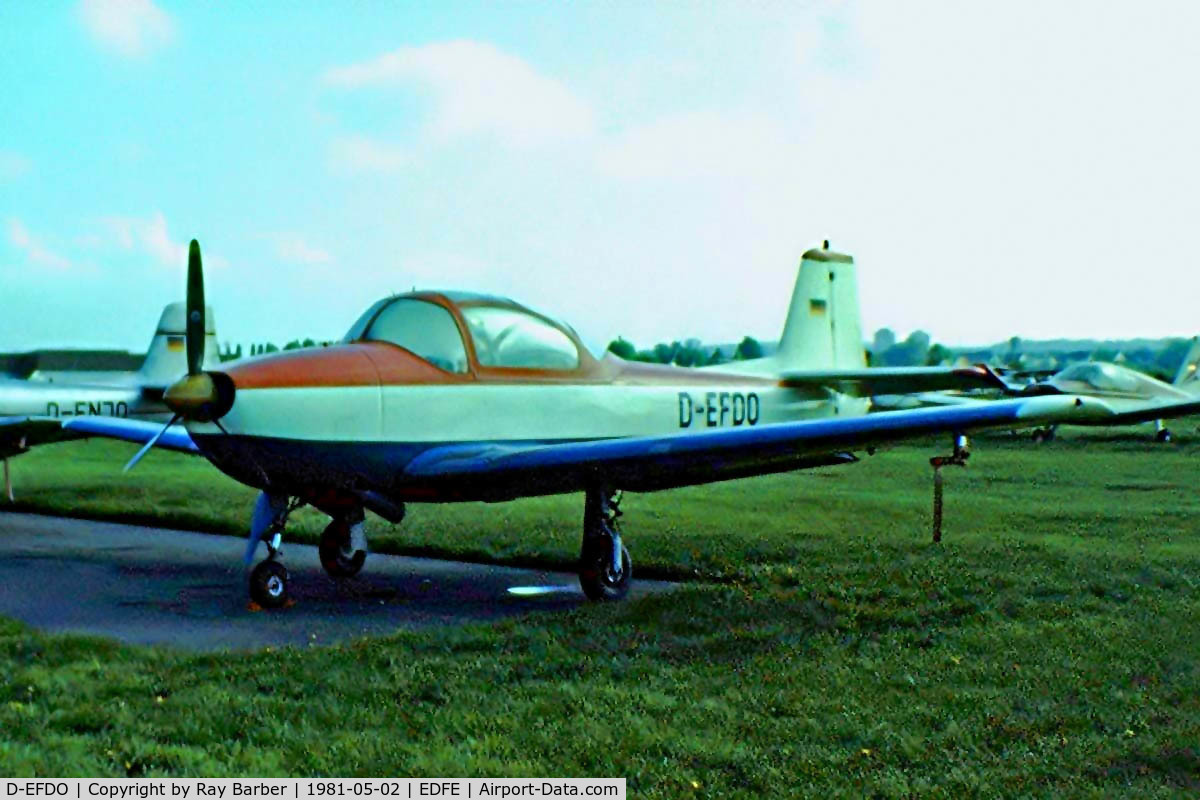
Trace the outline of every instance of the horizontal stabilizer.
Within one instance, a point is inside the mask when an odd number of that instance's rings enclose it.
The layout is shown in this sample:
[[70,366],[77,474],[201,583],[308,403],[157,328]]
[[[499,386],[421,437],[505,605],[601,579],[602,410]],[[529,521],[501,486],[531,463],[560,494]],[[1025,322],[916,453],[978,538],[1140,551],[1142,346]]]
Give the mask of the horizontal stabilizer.
[[968,367],[905,367],[840,370],[786,371],[780,375],[783,385],[791,387],[824,387],[849,395],[861,397],[955,390],[990,389],[1007,390],[1008,386],[995,372],[983,365]]

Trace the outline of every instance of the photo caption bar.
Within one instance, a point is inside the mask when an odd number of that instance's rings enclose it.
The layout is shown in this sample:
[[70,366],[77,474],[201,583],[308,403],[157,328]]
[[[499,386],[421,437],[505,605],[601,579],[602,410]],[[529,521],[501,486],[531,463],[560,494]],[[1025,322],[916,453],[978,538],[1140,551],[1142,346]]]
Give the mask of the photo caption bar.
[[233,800],[237,798],[279,798],[283,800],[310,800],[328,798],[402,798],[449,798],[484,799],[580,797],[626,800],[626,778],[577,778],[495,779],[465,778],[426,779],[405,778],[397,779],[214,779],[128,778],[123,779],[75,779],[53,780],[5,779],[1,785],[3,800],[149,800],[153,798],[174,798],[178,800]]

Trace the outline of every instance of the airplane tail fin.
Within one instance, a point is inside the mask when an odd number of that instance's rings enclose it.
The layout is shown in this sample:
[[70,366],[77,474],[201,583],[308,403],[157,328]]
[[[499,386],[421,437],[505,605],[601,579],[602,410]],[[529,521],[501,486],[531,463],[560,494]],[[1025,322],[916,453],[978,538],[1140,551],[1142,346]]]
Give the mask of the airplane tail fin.
[[1173,381],[1174,385],[1181,386],[1194,383],[1200,381],[1200,377],[1197,373],[1200,366],[1200,336],[1192,338],[1190,347],[1183,359]]
[[[183,302],[170,303],[164,308],[144,362],[138,374],[142,385],[152,388],[165,388],[187,373],[186,320],[186,306]],[[219,361],[213,310],[207,306],[203,367],[214,368]]]
[[866,363],[858,297],[856,269],[852,256],[830,251],[827,243],[824,249],[811,249],[803,254],[787,317],[775,359],[777,368],[789,370],[827,370],[864,368]]

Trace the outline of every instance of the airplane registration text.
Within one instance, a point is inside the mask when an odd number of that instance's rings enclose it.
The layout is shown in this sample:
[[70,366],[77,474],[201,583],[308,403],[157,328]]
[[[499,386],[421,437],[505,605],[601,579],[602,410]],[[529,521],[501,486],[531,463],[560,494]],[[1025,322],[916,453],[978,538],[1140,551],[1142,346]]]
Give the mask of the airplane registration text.
[[694,398],[687,392],[679,392],[678,396],[679,416],[679,428],[690,428],[694,422],[697,426],[716,427],[750,425],[756,425],[760,416],[760,399],[756,393],[728,392],[706,392],[703,396]]
[[48,401],[46,409],[46,416],[56,418],[74,416],[102,416],[125,417],[129,416],[127,403],[120,401],[77,401],[72,404],[68,403],[65,409],[61,408],[59,403]]

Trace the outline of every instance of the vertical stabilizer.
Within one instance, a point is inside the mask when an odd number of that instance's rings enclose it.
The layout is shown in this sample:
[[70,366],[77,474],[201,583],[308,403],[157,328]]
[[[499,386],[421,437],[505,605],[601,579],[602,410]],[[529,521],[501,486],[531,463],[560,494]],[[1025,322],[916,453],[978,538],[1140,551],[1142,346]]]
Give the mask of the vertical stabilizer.
[[[138,374],[141,385],[153,388],[165,388],[187,373],[186,322],[186,308],[184,302],[170,303],[164,308],[144,362]],[[219,361],[213,310],[206,306],[205,342],[203,368],[215,368]]]
[[803,254],[787,317],[775,360],[779,369],[798,370],[860,369],[866,365],[861,328],[855,264],[851,256],[824,249],[812,249]]
[[1200,335],[1191,340],[1189,349],[1183,359],[1173,381],[1174,385],[1179,386],[1190,384],[1192,388],[1200,387],[1200,376],[1196,373],[1200,365]]

